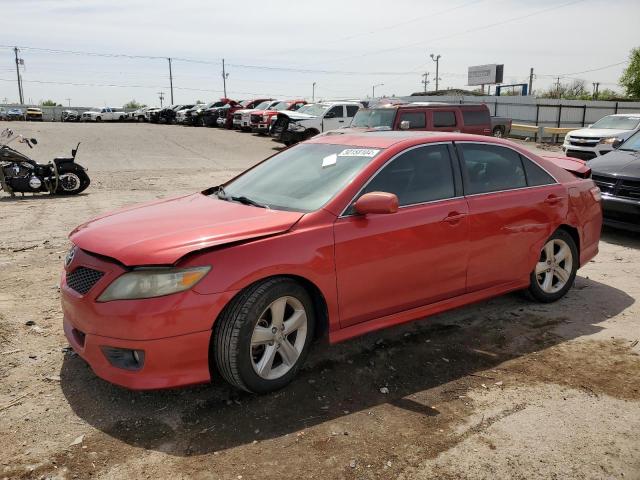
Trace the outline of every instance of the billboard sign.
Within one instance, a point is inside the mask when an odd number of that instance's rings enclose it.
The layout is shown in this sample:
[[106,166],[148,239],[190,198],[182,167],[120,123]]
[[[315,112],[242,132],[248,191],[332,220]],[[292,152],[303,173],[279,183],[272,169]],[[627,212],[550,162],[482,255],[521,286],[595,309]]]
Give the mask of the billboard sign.
[[503,76],[504,64],[488,64],[486,65],[472,66],[468,68],[468,85],[470,86],[495,84],[503,82]]

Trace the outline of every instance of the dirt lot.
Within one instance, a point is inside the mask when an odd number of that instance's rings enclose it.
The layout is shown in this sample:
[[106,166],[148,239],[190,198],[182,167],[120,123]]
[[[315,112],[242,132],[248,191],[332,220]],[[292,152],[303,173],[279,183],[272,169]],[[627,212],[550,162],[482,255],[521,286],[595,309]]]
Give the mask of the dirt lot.
[[123,205],[198,190],[218,183],[269,154],[276,145],[267,139],[236,132],[154,125],[16,124],[10,126],[40,140],[32,154],[43,161],[66,153],[78,141],[82,141],[77,161],[88,168],[93,182],[85,194],[74,198],[30,197],[0,200],[0,478],[198,478],[227,479],[282,478],[409,479],[506,478],[640,478],[640,307],[640,236],[605,229],[598,258],[580,271],[575,287],[564,300],[552,305],[532,304],[514,294],[335,346],[316,345],[303,372],[290,387],[273,395],[258,397],[238,393],[221,383],[171,391],[134,393],[98,380],[83,361],[66,349],[57,286],[63,256],[68,247],[67,233],[82,220]]

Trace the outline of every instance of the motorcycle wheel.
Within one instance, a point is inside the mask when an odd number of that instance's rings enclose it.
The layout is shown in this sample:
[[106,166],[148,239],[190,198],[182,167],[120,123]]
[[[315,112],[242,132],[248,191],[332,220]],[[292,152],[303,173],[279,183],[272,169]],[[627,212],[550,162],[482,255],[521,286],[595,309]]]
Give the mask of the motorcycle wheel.
[[90,179],[83,168],[76,165],[75,167],[62,169],[59,173],[59,179],[57,188],[55,193],[58,195],[73,195],[78,194],[85,190],[90,184]]

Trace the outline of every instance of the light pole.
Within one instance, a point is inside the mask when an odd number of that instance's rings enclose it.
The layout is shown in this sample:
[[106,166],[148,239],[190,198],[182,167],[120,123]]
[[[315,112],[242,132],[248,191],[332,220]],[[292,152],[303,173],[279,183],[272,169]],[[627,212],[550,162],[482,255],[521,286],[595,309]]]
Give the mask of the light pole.
[[312,87],[312,102],[315,102],[315,92],[316,82],[313,82]]
[[375,97],[375,88],[384,85],[384,83],[379,83],[381,84],[376,84],[372,86],[372,99],[376,98]]
[[431,59],[436,63],[435,85],[435,87],[436,92],[438,91],[439,71],[439,58],[440,60],[441,56],[439,53],[438,55],[430,54]]

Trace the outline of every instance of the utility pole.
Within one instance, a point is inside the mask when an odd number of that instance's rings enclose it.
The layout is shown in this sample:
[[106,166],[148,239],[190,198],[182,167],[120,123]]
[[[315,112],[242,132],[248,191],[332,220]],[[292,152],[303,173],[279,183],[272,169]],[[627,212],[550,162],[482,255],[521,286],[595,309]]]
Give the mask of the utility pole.
[[383,83],[379,83],[381,84],[376,84],[372,86],[372,99],[376,98],[375,97],[375,88],[379,86],[383,86],[385,84]]
[[164,107],[163,106],[164,94],[164,92],[158,92],[159,96],[160,104],[160,108]]
[[24,103],[22,83],[19,67],[20,64],[23,63],[22,59],[19,59],[18,55],[19,49],[16,47],[14,47],[15,59],[16,65],[17,79],[19,92],[19,96],[20,104],[23,105]]
[[312,102],[315,102],[315,92],[316,82],[313,82],[312,87]]
[[558,99],[560,99],[560,78],[562,77],[557,77],[556,86],[556,94]]
[[592,97],[595,99],[597,99],[599,94],[599,88],[600,82],[594,82],[592,83],[593,87],[593,93]]
[[223,82],[224,98],[227,98],[226,81],[229,75],[229,74],[226,73],[225,68],[225,61],[223,57],[222,62],[222,74]]
[[533,83],[534,73],[534,69],[533,66],[530,70],[529,83],[528,87],[529,89],[529,95],[532,95],[533,93]]
[[426,72],[421,76],[425,78],[424,79],[421,83],[423,83],[424,89],[423,88],[425,95],[427,92],[427,87],[430,82],[428,79],[429,73],[430,72]]
[[440,53],[439,55],[430,54],[431,59],[436,63],[435,84],[435,88],[436,92],[438,91],[439,83],[438,84],[439,78],[439,60],[441,57]]
[[67,100],[68,104],[69,108],[70,106],[71,99],[69,98],[64,99]]
[[169,66],[170,86],[171,103],[173,106],[174,102],[174,94],[172,78],[172,60],[171,58],[167,58]]

